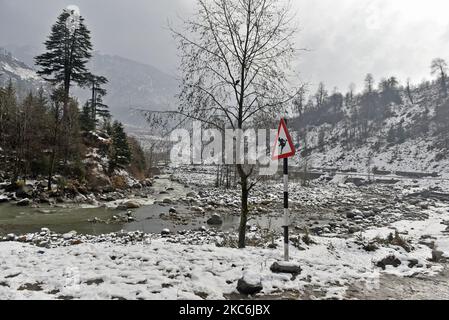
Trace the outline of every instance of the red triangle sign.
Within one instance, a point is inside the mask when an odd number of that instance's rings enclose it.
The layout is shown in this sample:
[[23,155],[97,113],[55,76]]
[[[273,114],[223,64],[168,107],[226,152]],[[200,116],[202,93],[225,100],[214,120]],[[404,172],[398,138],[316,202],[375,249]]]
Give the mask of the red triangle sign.
[[291,137],[288,131],[286,123],[284,119],[281,119],[279,126],[278,131],[272,153],[272,160],[278,160],[291,157],[295,155],[296,151]]

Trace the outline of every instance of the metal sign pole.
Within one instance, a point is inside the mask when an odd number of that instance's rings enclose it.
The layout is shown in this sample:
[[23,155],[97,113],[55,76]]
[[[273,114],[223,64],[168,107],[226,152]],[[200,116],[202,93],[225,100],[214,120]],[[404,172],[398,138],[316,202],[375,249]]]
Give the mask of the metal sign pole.
[[284,159],[283,167],[283,171],[284,175],[283,174],[284,184],[284,260],[288,262],[289,260],[289,216],[288,195],[288,158]]
[[286,119],[281,119],[275,144],[273,148],[273,154],[272,159],[276,161],[277,160],[283,159],[283,169],[284,191],[284,217],[283,221],[284,235],[284,257],[285,261],[289,262],[289,227],[290,223],[289,218],[288,191],[288,158],[294,156],[296,152],[295,147],[288,131]]

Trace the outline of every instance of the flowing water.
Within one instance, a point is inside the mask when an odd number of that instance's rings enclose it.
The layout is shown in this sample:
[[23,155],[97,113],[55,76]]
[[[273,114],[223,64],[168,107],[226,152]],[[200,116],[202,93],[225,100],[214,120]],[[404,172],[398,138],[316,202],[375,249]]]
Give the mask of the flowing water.
[[[122,230],[129,231],[141,231],[147,233],[159,233],[163,229],[167,228],[174,232],[182,230],[197,229],[207,224],[207,219],[211,217],[213,212],[208,212],[204,215],[192,212],[187,205],[181,205],[177,200],[184,197],[192,190],[186,186],[170,180],[166,175],[154,181],[154,192],[144,201],[149,204],[138,209],[132,210],[132,215],[136,221],[129,223],[118,222],[104,223],[93,223],[88,221],[96,218],[103,221],[112,221],[113,216],[124,216],[126,212],[115,209],[116,205],[110,204],[106,207],[89,207],[71,204],[57,206],[41,205],[37,208],[27,207],[19,207],[12,203],[0,204],[0,234],[21,234],[40,231],[44,226],[57,233],[65,233],[74,230],[81,234],[87,234],[98,235]],[[265,228],[275,228],[280,229],[283,221],[280,217],[258,216],[248,222],[251,224],[255,224]],[[225,231],[237,230],[239,223],[239,216],[222,213],[223,224],[215,228]],[[161,214],[168,215],[170,207],[175,207],[177,211],[176,217],[183,219],[161,219]],[[171,199],[173,204],[156,203],[165,199]]]

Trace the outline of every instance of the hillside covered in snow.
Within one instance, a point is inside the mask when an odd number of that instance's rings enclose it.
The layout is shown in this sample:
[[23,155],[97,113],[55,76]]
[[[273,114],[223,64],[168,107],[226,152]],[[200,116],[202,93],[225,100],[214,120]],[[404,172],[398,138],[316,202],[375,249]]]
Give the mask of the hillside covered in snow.
[[329,95],[322,84],[316,93],[306,104],[301,97],[295,102],[299,115],[290,125],[296,130],[301,153],[297,156],[297,164],[303,169],[307,168],[328,169],[367,174],[390,174],[396,172],[416,172],[427,173],[431,177],[449,177],[449,159],[448,154],[449,140],[447,135],[449,131],[449,102],[447,96],[446,84],[442,84],[441,79],[433,82],[424,82],[414,87],[410,85],[401,86],[395,78],[382,80],[378,89],[374,89],[372,80],[369,76],[367,86],[362,93],[356,94],[351,91],[345,95],[335,91]]
[[15,85],[18,90],[18,94],[26,94],[30,90],[34,91],[45,85],[43,81],[36,73],[34,69],[23,62],[16,58],[8,51],[0,46],[0,86],[3,87],[11,80]]

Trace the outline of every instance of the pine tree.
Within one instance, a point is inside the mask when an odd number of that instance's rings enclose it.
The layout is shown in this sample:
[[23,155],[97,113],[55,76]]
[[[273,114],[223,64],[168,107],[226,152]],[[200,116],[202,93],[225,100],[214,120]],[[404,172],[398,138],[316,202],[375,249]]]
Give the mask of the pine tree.
[[86,102],[83,106],[79,117],[80,129],[85,132],[89,132],[95,130],[95,120],[93,119],[90,105]]
[[40,55],[35,58],[36,64],[40,69],[36,72],[56,88],[62,92],[62,102],[63,106],[62,113],[62,135],[63,152],[66,163],[70,147],[74,142],[69,134],[68,134],[76,124],[72,122],[79,119],[73,119],[73,112],[69,110],[71,85],[74,83],[80,86],[84,86],[90,75],[86,65],[92,56],[92,47],[90,33],[85,24],[82,16],[74,10],[64,9],[57,19],[56,23],[52,27],[49,39],[45,42],[46,52]]
[[15,133],[15,117],[17,113],[17,106],[18,104],[16,95],[16,91],[10,78],[7,86],[2,91],[0,97],[0,146],[3,150],[3,155],[1,164],[4,168],[7,160],[6,155],[11,153],[15,147],[15,145],[12,141],[11,137],[14,137]]
[[130,147],[127,138],[127,136],[124,130],[123,125],[119,122],[115,121],[113,124],[111,129],[112,133],[111,137],[112,139],[112,143],[110,153],[109,172],[111,173],[117,168],[124,168],[129,165],[132,159],[132,155]]
[[92,56],[91,52],[92,48],[90,32],[85,25],[83,17],[74,11],[64,9],[53,26],[49,37],[45,44],[47,52],[35,58],[36,64],[41,68],[36,72],[47,81],[56,86],[61,86],[64,90],[64,98],[67,105],[70,93],[70,87],[73,81],[79,85],[83,85],[88,78],[89,74],[86,65],[89,60]]
[[102,76],[98,76],[91,74],[88,78],[86,85],[88,85],[91,89],[92,96],[89,102],[91,110],[91,118],[94,119],[94,128],[95,130],[98,123],[98,118],[102,118],[103,122],[112,117],[109,111],[109,107],[103,103],[103,98],[107,93],[106,89],[101,86],[108,83],[108,79]]

